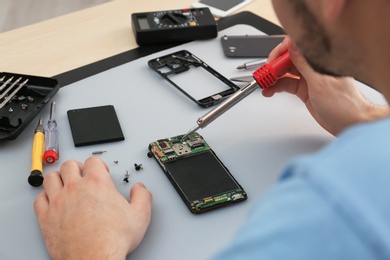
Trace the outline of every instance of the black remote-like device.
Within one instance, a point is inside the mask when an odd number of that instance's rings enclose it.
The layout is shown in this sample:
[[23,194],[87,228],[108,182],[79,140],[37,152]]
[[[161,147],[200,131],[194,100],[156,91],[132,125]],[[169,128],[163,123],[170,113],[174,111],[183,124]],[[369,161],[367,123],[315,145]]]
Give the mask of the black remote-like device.
[[136,41],[140,45],[149,45],[167,43],[187,42],[189,41],[216,38],[218,33],[217,25],[215,20],[208,8],[191,8],[193,9],[174,10],[139,13],[132,13],[132,26]]

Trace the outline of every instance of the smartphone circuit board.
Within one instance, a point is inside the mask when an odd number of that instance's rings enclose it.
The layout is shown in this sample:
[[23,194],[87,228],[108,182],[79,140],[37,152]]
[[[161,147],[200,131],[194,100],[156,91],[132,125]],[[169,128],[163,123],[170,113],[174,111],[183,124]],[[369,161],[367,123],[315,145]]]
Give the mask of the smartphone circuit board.
[[192,213],[199,213],[235,203],[247,199],[247,194],[230,173],[229,171],[219,159],[204,139],[197,132],[190,134],[188,139],[184,140],[182,135],[158,140],[149,144],[149,155],[155,158]]

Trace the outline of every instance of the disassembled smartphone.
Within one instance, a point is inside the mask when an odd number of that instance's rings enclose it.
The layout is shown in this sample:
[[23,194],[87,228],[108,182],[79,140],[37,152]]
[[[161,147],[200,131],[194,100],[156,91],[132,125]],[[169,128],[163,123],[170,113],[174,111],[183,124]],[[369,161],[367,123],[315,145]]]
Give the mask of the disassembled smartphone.
[[253,0],[197,0],[199,1],[193,3],[192,6],[200,8],[201,7],[206,7],[210,9],[211,13],[215,16],[220,17],[224,17],[250,3]]
[[156,58],[148,61],[148,65],[155,71],[198,105],[205,108],[219,103],[226,98],[240,89],[240,88],[212,68],[200,59],[191,53],[185,50],[182,50],[177,52]]
[[203,138],[203,137],[194,131],[186,140],[182,139],[183,135],[163,139],[150,143],[148,156],[155,158],[191,212],[195,214],[200,213],[246,200],[247,194],[234,178]]
[[226,35],[221,38],[221,43],[223,48],[224,54],[228,57],[252,57],[259,58],[263,57],[266,58],[269,54],[278,44],[282,42],[285,37],[284,35],[238,35],[230,36]]

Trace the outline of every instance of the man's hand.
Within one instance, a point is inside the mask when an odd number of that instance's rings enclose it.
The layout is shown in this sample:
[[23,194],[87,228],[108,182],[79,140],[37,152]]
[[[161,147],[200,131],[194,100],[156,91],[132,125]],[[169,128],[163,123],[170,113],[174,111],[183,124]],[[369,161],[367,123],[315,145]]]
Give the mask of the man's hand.
[[264,97],[270,97],[279,92],[286,92],[298,96],[305,104],[307,108],[316,121],[326,130],[335,136],[352,125],[358,123],[377,119],[389,115],[389,108],[374,106],[363,97],[356,87],[354,79],[343,77],[337,78],[320,74],[314,71],[296,49],[290,39],[287,36],[286,39],[270,53],[269,61],[273,61],[283,53],[288,50],[292,61],[295,67],[289,72],[296,77],[285,77],[281,79],[273,86],[262,91]]
[[107,167],[103,161],[96,157],[91,157],[85,161],[84,165],[75,161],[68,161],[61,165],[60,172],[53,172],[47,175],[44,180],[44,190],[37,196],[34,206],[47,248],[51,256],[55,259],[123,259],[139,245],[146,231],[151,219],[151,212],[152,196],[142,183],[135,184],[130,191],[130,203],[118,192],[112,181]]

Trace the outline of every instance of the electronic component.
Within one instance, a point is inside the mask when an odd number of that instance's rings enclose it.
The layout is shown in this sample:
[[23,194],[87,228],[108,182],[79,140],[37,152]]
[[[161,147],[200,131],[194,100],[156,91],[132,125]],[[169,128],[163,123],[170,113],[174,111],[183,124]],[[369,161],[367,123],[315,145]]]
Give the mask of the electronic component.
[[67,113],[73,138],[75,147],[118,141],[121,141],[125,139],[115,110],[114,106],[110,105],[105,105],[107,106],[92,107],[68,110]]
[[140,45],[145,45],[180,42],[186,42],[194,40],[216,38],[218,33],[216,21],[208,8],[192,8],[192,9],[160,11],[156,12],[136,13],[132,13],[132,26],[136,41]]
[[195,138],[191,139],[189,139],[188,138],[187,143],[191,148],[195,148],[199,147],[204,146],[204,143],[202,139],[198,137]]
[[[148,63],[149,67],[150,67],[185,95],[200,106],[206,108],[219,103],[239,90],[240,88],[201,60],[201,59],[186,50],[182,50],[177,52],[150,60]],[[195,77],[197,80],[193,80]]]
[[160,140],[159,139],[158,144],[161,149],[165,149],[169,147],[169,146],[166,140]]
[[[234,178],[207,143],[198,133],[195,132],[190,134],[187,140],[183,140],[183,135],[181,135],[150,143],[148,157],[154,156],[157,161],[189,209],[193,213],[199,213],[207,211],[220,207],[236,203],[247,199],[247,194]],[[160,144],[165,142],[167,147],[172,147],[173,151],[167,154]]]

